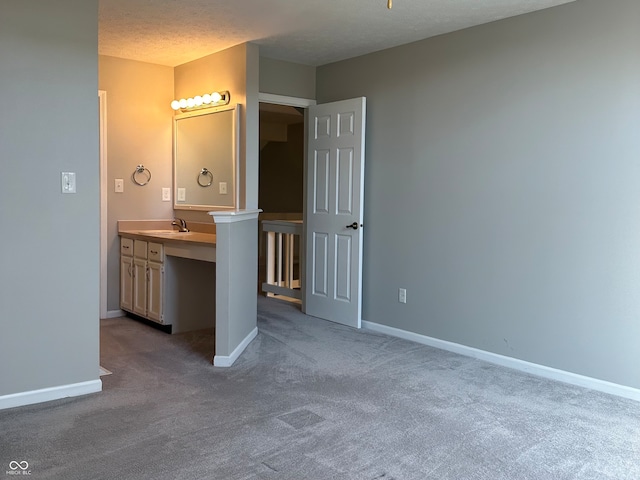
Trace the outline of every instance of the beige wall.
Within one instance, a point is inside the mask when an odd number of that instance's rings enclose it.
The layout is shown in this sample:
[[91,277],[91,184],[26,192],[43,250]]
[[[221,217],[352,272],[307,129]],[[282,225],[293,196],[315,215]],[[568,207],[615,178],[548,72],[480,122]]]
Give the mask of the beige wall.
[[[172,124],[173,112],[169,105],[174,96],[173,68],[107,56],[99,56],[99,89],[107,92],[107,132],[108,252],[108,289],[107,310],[112,311],[119,309],[119,243],[117,233],[117,221],[129,219],[164,219],[173,217],[173,202],[162,202],[161,197],[162,186],[172,188]],[[148,185],[140,187],[132,182],[131,175],[138,164],[142,164],[150,170],[152,177]],[[117,177],[124,180],[124,193],[114,193],[114,181]]]
[[[128,219],[164,219],[179,216],[189,221],[212,222],[211,217],[204,212],[173,210],[173,202],[161,202],[161,188],[166,187],[173,189],[173,112],[169,106],[171,100],[218,90],[229,90],[232,103],[239,103],[241,107],[240,124],[240,190],[241,206],[257,207],[258,175],[258,46],[243,44],[174,68],[106,56],[99,56],[99,89],[107,92],[107,121],[108,260],[108,289],[107,310],[114,311],[119,310],[119,243],[117,233],[117,221]],[[130,178],[137,164],[144,164],[152,173],[151,183],[143,187],[135,185]],[[114,181],[117,177],[124,179],[124,193],[114,193]]]
[[[114,311],[119,310],[119,243],[117,233],[117,221],[128,219],[157,219],[178,216],[190,221],[211,222],[211,217],[204,211],[173,210],[173,202],[161,202],[161,187],[171,187],[173,196],[173,112],[168,106],[174,98],[190,97],[207,92],[227,90],[231,93],[231,104],[240,103],[240,208],[258,208],[259,143],[259,90],[282,95],[315,98],[315,68],[286,62],[260,58],[258,47],[252,44],[241,44],[176,67],[163,66],[106,56],[99,56],[99,89],[107,91],[107,116],[108,266],[108,279],[107,310]],[[150,184],[141,188],[131,181],[131,175],[138,164],[143,164],[153,173]],[[114,181],[117,177],[124,179],[124,193],[114,193]]]
[[[240,200],[240,208],[255,207],[257,195],[257,173],[253,174],[253,167],[247,170],[247,163],[254,164],[257,172],[257,127],[257,76],[258,62],[257,45],[241,44],[176,67],[174,71],[175,85],[175,98],[193,97],[207,92],[229,90],[231,97],[231,104],[240,104]],[[212,218],[204,212],[182,211],[175,213],[188,220],[207,222]]]

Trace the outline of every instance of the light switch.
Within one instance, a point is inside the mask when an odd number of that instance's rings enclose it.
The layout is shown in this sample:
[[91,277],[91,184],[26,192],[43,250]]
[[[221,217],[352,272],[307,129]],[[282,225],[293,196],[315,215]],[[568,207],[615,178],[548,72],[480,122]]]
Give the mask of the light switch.
[[123,179],[115,179],[114,183],[115,185],[115,189],[114,187],[115,193],[123,193],[124,189],[124,183]]
[[163,187],[162,190],[162,201],[170,201],[171,199],[171,189],[168,187]]
[[177,201],[182,202],[186,201],[186,188],[182,187],[181,187],[177,189]]
[[227,194],[227,183],[225,182],[219,182],[219,194]]
[[61,172],[61,181],[62,193],[68,194],[76,193],[76,176],[75,172]]

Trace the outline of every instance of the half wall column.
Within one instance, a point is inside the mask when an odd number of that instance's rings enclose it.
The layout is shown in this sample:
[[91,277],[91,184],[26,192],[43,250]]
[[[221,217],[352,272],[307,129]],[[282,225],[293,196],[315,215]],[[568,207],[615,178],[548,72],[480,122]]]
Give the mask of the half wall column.
[[218,211],[207,212],[213,217],[216,228],[216,321],[214,366],[226,367],[231,366],[257,334],[257,289],[258,275],[257,271],[258,259],[258,215],[262,210]]

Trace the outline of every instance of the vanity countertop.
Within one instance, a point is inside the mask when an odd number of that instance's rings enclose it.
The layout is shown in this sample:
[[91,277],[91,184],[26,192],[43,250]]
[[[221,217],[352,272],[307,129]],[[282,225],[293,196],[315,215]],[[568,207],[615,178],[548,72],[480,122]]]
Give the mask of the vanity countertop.
[[197,232],[191,231],[187,232],[183,232],[164,230],[156,230],[152,229],[148,230],[140,229],[142,230],[120,230],[119,235],[127,236],[133,238],[137,238],[142,240],[161,241],[161,243],[173,242],[178,243],[198,244],[208,246],[216,246],[216,234]]
[[191,230],[188,232],[179,232],[176,228],[171,225],[172,219],[167,220],[125,220],[118,221],[118,235],[125,236],[136,239],[151,241],[167,244],[200,245],[208,247],[216,247],[216,230],[214,224],[194,222],[188,222],[187,227]]

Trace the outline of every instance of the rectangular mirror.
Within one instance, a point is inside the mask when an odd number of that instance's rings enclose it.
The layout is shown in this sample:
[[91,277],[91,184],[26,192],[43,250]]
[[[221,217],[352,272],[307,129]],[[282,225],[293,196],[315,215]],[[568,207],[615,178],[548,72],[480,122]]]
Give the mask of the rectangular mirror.
[[239,145],[239,105],[234,105],[211,110],[205,110],[176,115],[174,121],[174,209],[189,210],[236,209],[239,203],[238,193]]

